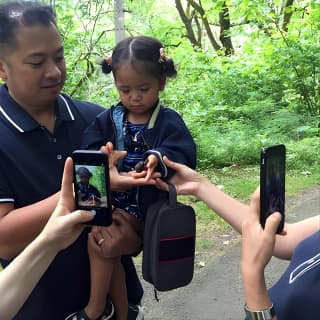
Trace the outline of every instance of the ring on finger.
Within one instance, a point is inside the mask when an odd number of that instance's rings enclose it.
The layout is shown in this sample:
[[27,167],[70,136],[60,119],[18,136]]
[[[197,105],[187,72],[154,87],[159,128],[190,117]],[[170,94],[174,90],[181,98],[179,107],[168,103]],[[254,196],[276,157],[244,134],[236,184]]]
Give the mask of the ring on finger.
[[105,240],[105,238],[101,238],[98,242],[98,244],[100,247]]

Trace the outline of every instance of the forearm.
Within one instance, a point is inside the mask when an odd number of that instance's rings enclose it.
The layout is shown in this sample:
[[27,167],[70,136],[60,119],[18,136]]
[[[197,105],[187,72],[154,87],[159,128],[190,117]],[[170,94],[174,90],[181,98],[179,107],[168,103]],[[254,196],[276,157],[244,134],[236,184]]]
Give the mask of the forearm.
[[246,299],[246,303],[249,309],[254,310],[262,310],[270,307],[272,303],[271,303],[266,286],[263,272],[261,273],[252,270],[247,272],[242,272],[242,276],[244,291]]
[[227,195],[206,179],[203,179],[200,183],[197,191],[195,195],[199,199],[204,202],[214,211],[237,231],[237,232],[241,233],[241,228],[243,220],[247,214],[248,210],[248,206],[242,203]]
[[54,258],[58,251],[46,245],[45,240],[38,237],[18,256],[14,259],[12,263],[0,273],[0,293],[1,297],[0,306],[0,319],[4,320],[8,319],[12,319],[15,314],[23,304],[47,268]]
[[14,257],[22,251],[41,231],[48,220],[57,204],[60,193],[57,193],[48,198],[31,205],[18,209],[12,210],[5,214],[2,212],[0,220],[0,257],[7,259]]
[[[207,179],[203,178],[199,183],[199,187],[191,193],[205,203],[238,232],[241,233],[242,222],[248,213],[249,208],[250,207],[229,196],[223,192],[214,185],[210,183]],[[273,255],[282,259],[290,259],[293,252],[298,244],[304,239],[320,229],[320,216],[318,215],[299,222],[288,224],[285,225],[286,235],[277,235]]]
[[[273,305],[272,301],[271,301],[267,290],[263,271],[261,272],[256,270],[244,271],[242,269],[242,275],[243,285],[245,296],[246,306],[249,310],[254,311],[259,311],[263,310],[268,309]],[[278,318],[274,315],[273,320],[275,320]]]
[[298,244],[303,240],[314,233],[320,230],[320,214],[301,221],[294,223],[289,224],[285,224],[285,228],[284,228],[287,233],[285,236],[279,235],[277,237],[274,251],[274,255],[279,258],[284,259],[290,259],[293,252]]

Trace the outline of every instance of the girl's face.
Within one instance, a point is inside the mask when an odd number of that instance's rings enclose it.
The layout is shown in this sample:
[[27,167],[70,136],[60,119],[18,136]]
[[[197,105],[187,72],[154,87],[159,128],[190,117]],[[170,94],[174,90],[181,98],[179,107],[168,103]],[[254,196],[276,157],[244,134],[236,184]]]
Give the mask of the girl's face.
[[153,111],[153,109],[159,97],[159,92],[164,90],[165,80],[161,80],[150,75],[149,74],[141,73],[134,69],[130,63],[128,63],[119,67],[116,72],[115,79],[115,83],[120,96],[120,99],[122,103],[128,110],[127,116],[129,121],[135,123],[147,123]]

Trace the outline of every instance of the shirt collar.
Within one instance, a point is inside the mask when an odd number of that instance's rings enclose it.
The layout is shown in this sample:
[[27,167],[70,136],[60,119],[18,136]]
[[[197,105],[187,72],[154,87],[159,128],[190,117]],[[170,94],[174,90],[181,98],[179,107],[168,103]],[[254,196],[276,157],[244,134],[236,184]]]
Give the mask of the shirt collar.
[[[8,89],[6,85],[2,85],[0,88],[0,115],[12,126],[21,133],[31,131],[39,127],[41,125],[31,117],[9,94]],[[70,106],[67,99],[65,95],[60,94],[56,102],[56,116],[57,120],[62,121],[73,121],[75,119]]]

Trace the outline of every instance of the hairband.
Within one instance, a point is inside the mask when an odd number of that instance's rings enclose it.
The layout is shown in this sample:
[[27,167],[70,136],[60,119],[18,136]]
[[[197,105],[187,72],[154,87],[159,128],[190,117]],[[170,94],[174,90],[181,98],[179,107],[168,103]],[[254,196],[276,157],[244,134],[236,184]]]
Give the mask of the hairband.
[[[160,64],[166,62],[166,56],[164,52],[164,48],[162,46],[159,50],[159,57],[158,61]],[[106,64],[110,66],[112,65],[112,50],[105,59]]]
[[105,59],[106,64],[110,66],[112,65],[112,50]]
[[158,62],[161,63],[167,62],[166,61],[166,57],[164,52],[164,48],[162,46],[159,50],[160,55],[159,58]]

